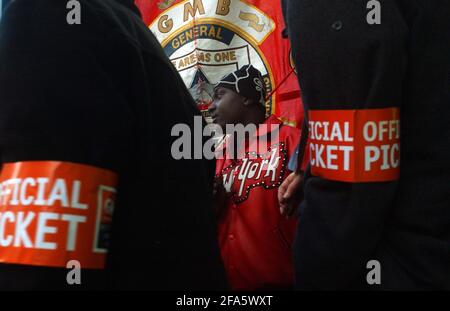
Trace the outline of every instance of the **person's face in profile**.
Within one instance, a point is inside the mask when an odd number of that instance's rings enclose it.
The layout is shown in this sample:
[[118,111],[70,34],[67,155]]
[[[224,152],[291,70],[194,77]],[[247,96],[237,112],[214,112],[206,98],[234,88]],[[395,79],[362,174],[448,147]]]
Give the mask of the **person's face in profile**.
[[225,129],[226,124],[235,124],[239,123],[243,116],[245,112],[243,111],[245,107],[244,102],[245,98],[237,93],[229,89],[222,87],[216,87],[214,90],[213,101],[208,110],[214,123]]

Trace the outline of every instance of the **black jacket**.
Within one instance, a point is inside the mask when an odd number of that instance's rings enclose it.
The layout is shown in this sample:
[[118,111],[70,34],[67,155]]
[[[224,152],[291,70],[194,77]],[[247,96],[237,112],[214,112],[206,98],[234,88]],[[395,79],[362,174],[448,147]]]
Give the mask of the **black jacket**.
[[[128,0],[128,7],[111,0],[81,0],[81,25],[68,25],[66,21],[66,1],[52,0],[16,0],[9,7],[2,19],[0,29],[0,152],[2,163],[36,160],[53,160],[80,163],[115,171],[119,177],[117,204],[114,216],[111,248],[106,271],[82,270],[82,284],[79,288],[172,289],[216,289],[224,287],[224,276],[217,245],[215,221],[211,205],[212,180],[214,172],[214,162],[203,160],[174,160],[171,154],[171,144],[177,138],[170,135],[174,124],[183,123],[193,128],[194,116],[200,115],[181,79],[168,60],[157,41],[137,14],[137,8]],[[20,289],[71,288],[66,283],[67,269],[11,265],[5,263],[0,265],[0,289]]]
[[341,0],[290,0],[287,11],[290,37],[297,66],[306,110],[372,109],[376,108],[397,107],[401,109],[401,153],[400,176],[399,181],[367,183],[347,183],[328,180],[306,173],[304,184],[305,200],[302,207],[295,252],[297,285],[301,289],[359,289],[366,287],[367,261],[374,259],[381,263],[381,289],[450,289],[450,128],[449,124],[450,98],[450,2],[446,0],[381,0],[381,25],[369,25],[365,19],[369,11],[366,7],[367,1]]

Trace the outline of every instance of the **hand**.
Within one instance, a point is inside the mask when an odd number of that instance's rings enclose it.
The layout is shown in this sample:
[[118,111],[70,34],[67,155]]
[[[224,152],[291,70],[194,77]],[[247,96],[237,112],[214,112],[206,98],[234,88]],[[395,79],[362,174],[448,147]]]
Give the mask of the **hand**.
[[300,174],[293,172],[285,179],[281,185],[278,190],[278,199],[280,207],[280,211],[281,215],[285,215],[287,218],[292,217],[296,209],[300,203],[303,197],[302,192],[301,185],[302,177]]

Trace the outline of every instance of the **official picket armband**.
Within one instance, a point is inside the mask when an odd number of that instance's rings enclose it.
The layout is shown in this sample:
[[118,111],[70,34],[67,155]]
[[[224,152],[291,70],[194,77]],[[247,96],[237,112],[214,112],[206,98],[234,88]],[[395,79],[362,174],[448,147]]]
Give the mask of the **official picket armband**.
[[66,267],[68,260],[78,260],[83,268],[100,269],[104,268],[112,221],[118,176],[115,172],[91,166],[67,162],[47,161],[27,161],[25,162],[7,163],[2,165],[0,176],[0,263],[4,263],[54,267]]
[[392,181],[399,178],[400,168],[400,117],[398,108],[387,108],[383,109],[335,110],[309,110],[309,143],[311,171],[312,175],[330,180],[355,183],[364,182],[379,182]]

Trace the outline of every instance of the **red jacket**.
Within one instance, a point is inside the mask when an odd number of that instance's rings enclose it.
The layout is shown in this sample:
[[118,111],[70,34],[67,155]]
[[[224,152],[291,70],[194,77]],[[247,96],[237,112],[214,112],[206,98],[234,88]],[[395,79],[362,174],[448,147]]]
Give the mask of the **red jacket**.
[[[275,116],[270,116],[264,124],[268,126],[267,131],[260,126],[257,132],[245,150],[245,156],[239,160],[230,159],[225,154],[225,159],[217,159],[216,177],[222,177],[227,194],[226,205],[219,216],[219,242],[223,259],[231,287],[236,290],[246,290],[287,288],[293,285],[293,265],[291,247],[294,237],[297,221],[293,219],[289,220],[280,215],[277,193],[279,185],[288,176],[287,164],[299,140],[300,130],[284,125]],[[257,160],[254,154],[249,153],[256,144],[268,137],[266,150],[258,150]],[[270,130],[271,125],[279,126],[277,130]]]

